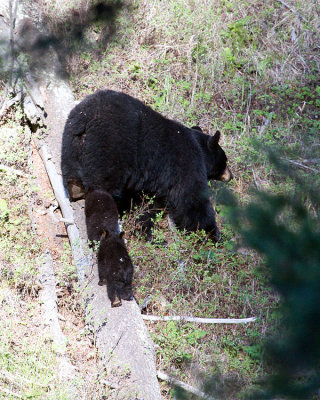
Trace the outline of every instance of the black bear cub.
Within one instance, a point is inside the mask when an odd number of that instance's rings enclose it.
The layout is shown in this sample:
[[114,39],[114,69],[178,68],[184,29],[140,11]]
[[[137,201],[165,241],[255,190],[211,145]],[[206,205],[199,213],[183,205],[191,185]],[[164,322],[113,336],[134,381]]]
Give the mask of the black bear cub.
[[126,300],[131,300],[133,297],[132,287],[133,267],[130,257],[128,253],[123,238],[122,240],[123,231],[119,235],[108,231],[106,231],[101,235],[100,244],[98,255],[99,285],[107,285],[108,296],[111,302],[111,306],[114,307],[121,306],[121,299]]
[[100,189],[90,189],[85,196],[85,210],[88,238],[92,243],[100,241],[98,253],[98,259],[99,285],[107,285],[108,296],[111,302],[112,307],[121,306],[121,299],[130,300],[133,298],[132,287],[133,265],[125,245],[123,238],[123,233],[118,233],[118,212],[117,207],[112,197],[106,190]]
[[85,196],[85,211],[87,231],[88,239],[93,243],[99,241],[103,231],[109,231],[113,233],[119,233],[118,224],[118,211],[116,203],[110,193],[105,190],[100,188],[95,189],[89,189]]

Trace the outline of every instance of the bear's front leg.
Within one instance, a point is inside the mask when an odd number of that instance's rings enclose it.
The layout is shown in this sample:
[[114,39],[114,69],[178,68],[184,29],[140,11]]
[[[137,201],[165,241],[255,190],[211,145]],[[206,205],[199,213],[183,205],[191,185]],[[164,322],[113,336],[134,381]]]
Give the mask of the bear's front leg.
[[107,274],[106,267],[99,259],[98,264],[98,270],[99,280],[98,285],[100,286],[107,285]]
[[216,242],[220,242],[221,240],[221,233],[219,229],[217,228],[219,227],[215,227],[215,229],[211,232],[209,232],[209,236],[212,240],[212,241]]

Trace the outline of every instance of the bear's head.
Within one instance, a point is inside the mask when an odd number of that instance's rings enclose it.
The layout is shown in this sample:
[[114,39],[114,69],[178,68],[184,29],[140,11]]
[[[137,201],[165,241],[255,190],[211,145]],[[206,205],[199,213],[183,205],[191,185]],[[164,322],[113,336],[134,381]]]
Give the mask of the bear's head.
[[209,180],[217,180],[225,182],[229,182],[233,177],[233,175],[227,164],[227,159],[226,155],[224,151],[219,144],[220,137],[221,135],[219,131],[216,131],[215,135],[209,136],[207,141],[207,145],[209,152],[206,152],[206,156],[207,162],[206,161],[207,171],[207,176]]
[[[215,135],[211,136],[206,135],[205,142],[201,141],[202,145],[201,148],[204,153],[206,166],[207,170],[207,176],[208,180],[217,180],[225,182],[229,182],[233,177],[233,175],[227,164],[227,159],[226,155],[224,151],[219,144],[220,137],[221,135],[219,131],[216,131]],[[202,133],[203,133],[202,129],[198,125],[191,128]]]
[[105,230],[101,235],[98,256],[99,284],[101,286],[106,284],[109,298],[110,298],[112,307],[116,307],[121,305],[121,299],[130,300],[133,298],[132,288],[133,266],[132,262],[123,239],[123,232],[116,234]]

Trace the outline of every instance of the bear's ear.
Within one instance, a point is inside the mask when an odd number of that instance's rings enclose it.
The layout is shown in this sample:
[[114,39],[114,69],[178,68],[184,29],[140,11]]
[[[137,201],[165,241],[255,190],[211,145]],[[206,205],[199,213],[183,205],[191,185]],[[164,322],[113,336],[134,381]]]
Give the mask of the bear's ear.
[[203,133],[202,129],[200,129],[202,128],[198,126],[194,126],[192,127],[191,128],[191,129],[199,131]]
[[100,240],[106,239],[108,237],[109,233],[109,231],[108,230],[104,230],[101,235]]
[[221,134],[220,131],[216,131],[215,135],[209,137],[208,140],[208,148],[211,150],[213,150],[215,146],[217,146],[220,139]]

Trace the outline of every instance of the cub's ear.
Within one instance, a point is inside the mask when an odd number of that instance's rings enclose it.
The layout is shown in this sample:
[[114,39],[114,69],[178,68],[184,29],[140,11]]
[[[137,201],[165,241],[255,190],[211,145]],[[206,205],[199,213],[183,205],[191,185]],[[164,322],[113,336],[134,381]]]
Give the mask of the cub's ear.
[[220,139],[221,134],[220,131],[216,131],[216,132],[212,137],[211,135],[208,139],[208,147],[211,151],[215,146],[217,146]]
[[202,128],[198,126],[194,126],[192,127],[191,128],[191,129],[199,131],[203,133],[202,129],[200,129]]
[[122,231],[119,233],[119,238],[122,239],[125,233],[126,232]]
[[101,235],[100,240],[106,239],[108,237],[109,233],[109,231],[108,230],[104,230]]

